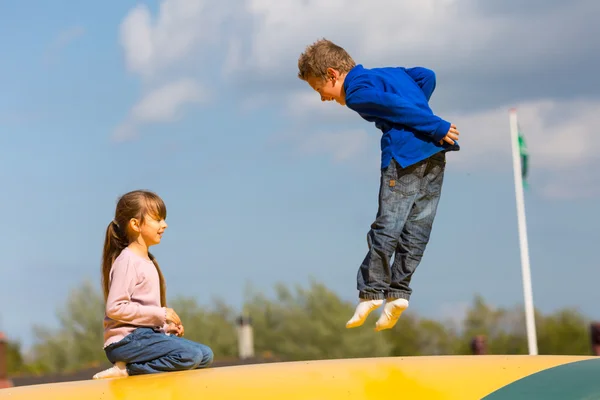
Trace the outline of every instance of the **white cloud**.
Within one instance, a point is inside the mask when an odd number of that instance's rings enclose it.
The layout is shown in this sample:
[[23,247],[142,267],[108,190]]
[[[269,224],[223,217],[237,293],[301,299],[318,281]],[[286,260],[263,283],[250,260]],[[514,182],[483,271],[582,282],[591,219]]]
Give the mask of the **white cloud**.
[[[600,152],[600,142],[594,139],[596,135],[592,128],[600,123],[600,100],[594,101],[566,100],[543,100],[518,104],[517,108],[519,124],[526,139],[531,156],[532,172],[537,168],[553,171],[557,171],[567,168],[579,167],[593,160],[597,160]],[[496,161],[511,157],[509,117],[509,107],[505,106],[473,114],[451,115],[446,118],[455,123],[461,133],[460,141],[464,148],[456,159],[467,167],[483,166],[493,167]]]
[[285,143],[286,148],[291,143],[297,155],[312,156],[318,155],[330,157],[333,162],[338,163],[362,164],[366,162],[378,165],[372,155],[377,155],[379,131],[375,130],[367,121],[361,125],[361,119],[357,114],[349,109],[334,102],[323,102],[318,94],[307,85],[305,90],[295,91],[290,93],[282,104],[285,117],[294,121],[294,129],[278,135],[276,141]]
[[335,162],[342,162],[354,159],[367,150],[366,146],[370,144],[368,134],[363,130],[348,130],[350,131],[332,132],[320,132],[313,134],[306,135],[304,139],[299,144],[298,150],[306,154],[330,154]]
[[[303,91],[296,77],[297,58],[306,46],[322,36],[343,45],[357,61],[368,66],[386,64],[423,65],[433,68],[438,75],[438,88],[433,100],[435,111],[458,125],[461,132],[462,151],[452,158],[459,168],[505,169],[510,163],[508,107],[518,105],[520,122],[529,143],[532,179],[543,181],[543,193],[553,196],[564,195],[558,188],[569,179],[569,193],[589,193],[599,181],[585,174],[600,149],[592,137],[592,128],[599,122],[594,110],[600,106],[600,87],[583,79],[571,79],[574,64],[580,66],[577,73],[584,77],[593,74],[600,64],[593,38],[600,34],[600,28],[594,22],[600,3],[590,0],[521,2],[508,0],[501,6],[474,0],[374,0],[370,3],[345,0],[318,1],[236,0],[235,5],[215,0],[162,0],[155,18],[145,6],[134,7],[121,24],[121,39],[128,69],[142,77],[149,93],[132,109],[130,118],[120,127],[123,137],[140,123],[170,120],[181,114],[182,105],[198,99],[184,90],[168,92],[153,88],[161,81],[171,82],[184,70],[196,70],[196,76],[206,75],[208,68],[221,68],[214,76],[224,78],[219,84],[235,86],[242,111],[251,112],[260,107],[272,106],[296,124],[318,133],[286,136],[302,154],[329,154],[338,162],[352,160],[378,133],[350,111],[335,104],[323,104],[307,85]],[[542,170],[555,179],[546,181],[538,175]],[[578,101],[578,96],[588,95],[592,100]],[[570,179],[572,171],[579,171],[576,179]],[[547,29],[559,25],[562,29]],[[164,95],[170,102],[160,100]]]
[[208,93],[198,83],[193,80],[188,78],[184,78],[159,87],[149,92],[133,107],[127,120],[117,127],[113,135],[113,139],[120,141],[133,139],[137,137],[137,131],[140,126],[148,123],[165,122],[170,122],[181,118],[184,107],[189,104],[194,103],[200,103],[206,101],[208,97]]
[[559,172],[546,182],[541,189],[541,193],[546,197],[561,200],[569,200],[585,198],[593,198],[600,197],[600,179],[591,173],[592,169],[588,167],[587,171],[579,169],[575,169]]
[[55,62],[58,58],[60,52],[76,40],[83,36],[85,33],[85,28],[81,26],[77,25],[64,30],[59,33],[50,44],[47,49],[44,56],[44,62],[47,64],[51,64]]
[[150,70],[150,66],[154,53],[154,45],[152,36],[151,17],[149,10],[145,5],[137,5],[127,16],[121,25],[121,43],[124,49],[126,64],[131,71],[138,72],[142,72]]
[[303,129],[296,127],[295,129],[283,131],[269,137],[270,145],[282,148],[291,156],[302,157],[322,157],[330,160],[334,163],[353,167],[357,166],[363,168],[365,164],[377,169],[379,154],[377,150],[378,138],[372,133],[360,128],[350,129],[337,129],[330,130],[326,128],[312,129]]
[[[370,66],[391,65],[422,65],[432,68],[438,73],[439,83],[434,102],[447,110],[484,109],[512,102],[544,98],[572,97],[580,94],[600,97],[600,85],[585,79],[572,79],[573,65],[577,65],[580,76],[593,76],[600,67],[597,44],[592,38],[600,36],[600,25],[595,23],[594,17],[600,10],[600,3],[589,0],[523,2],[508,0],[500,6],[474,0],[374,0],[370,2],[351,2],[347,0],[315,1],[244,0],[244,11],[252,22],[233,32],[221,32],[227,39],[229,61],[224,70],[236,84],[254,87],[259,86],[277,93],[293,90],[298,56],[307,45],[324,36],[346,48],[357,62]],[[547,29],[557,26],[561,29]]]
[[164,122],[171,121],[177,117],[182,106],[188,103],[203,101],[206,97],[199,85],[193,79],[182,79],[158,88],[148,94],[136,105],[132,108],[132,116],[136,121],[151,122]]
[[221,23],[226,19],[229,12],[222,3],[214,0],[163,0],[160,4],[157,18],[153,19],[149,9],[144,5],[139,5],[132,9],[121,24],[121,43],[124,50],[126,63],[130,71],[137,73],[147,78],[151,78],[175,65],[180,61],[193,58],[194,53],[198,51],[201,45],[220,42],[219,29]]
[[306,90],[293,92],[288,95],[285,102],[285,111],[287,115],[301,119],[305,119],[309,118],[313,120],[317,118],[322,118],[331,121],[346,121],[348,117],[353,118],[356,114],[346,107],[341,106],[335,102],[323,102],[320,98],[319,94],[306,85]]
[[[592,173],[600,158],[600,141],[595,140],[595,131],[591,128],[600,124],[600,101],[559,100],[541,100],[517,104],[519,124],[525,136],[530,154],[530,178],[532,189],[548,197],[559,198],[574,198],[600,195],[600,177]],[[365,163],[364,155],[378,149],[380,133],[370,122],[362,129],[363,120],[355,113],[336,104],[324,104],[308,90],[290,95],[285,107],[286,113],[299,122],[303,128],[302,134],[291,134],[280,139],[294,144],[299,152],[306,155],[327,154],[336,162]],[[461,151],[452,155],[452,164],[460,171],[512,171],[509,113],[509,105],[486,110],[460,114],[449,114],[442,117],[456,124],[461,133]]]
[[[546,29],[558,22],[589,20],[591,10],[600,11],[598,4],[585,0],[558,3],[549,1],[538,7],[535,17],[519,12],[524,6],[517,4],[511,5],[516,12],[508,14],[501,9],[489,13],[479,2],[472,0],[373,0],[369,2],[353,2],[347,0],[315,1],[245,0],[246,9],[255,22],[250,44],[243,63],[238,64],[239,71],[249,68],[261,73],[272,73],[288,66],[293,68],[299,54],[304,47],[320,37],[325,36],[347,48],[358,60],[366,63],[411,62],[425,62],[441,66],[445,69],[461,71],[483,69],[486,74],[500,73],[510,64],[513,73],[516,69],[528,70],[543,66],[546,61],[556,62],[556,54],[566,58],[574,54],[585,54],[585,49],[592,46],[592,41],[582,41],[576,38],[590,29],[598,30],[582,24],[570,24],[562,29]],[[570,47],[564,45],[573,39],[580,46]]]
[[[507,0],[501,7],[474,0],[374,0],[370,3],[345,0],[318,1],[236,0],[232,3],[214,0],[162,0],[154,18],[146,6],[140,5],[132,9],[121,24],[121,40],[128,69],[148,79],[181,69],[204,70],[209,63],[237,84],[277,85],[277,91],[288,90],[290,85],[281,83],[293,80],[298,56],[305,46],[324,36],[337,42],[349,50],[358,62],[368,65],[396,64],[407,65],[426,65],[436,70],[442,78],[442,102],[450,108],[468,104],[479,105],[485,101],[487,106],[501,104],[509,99],[580,92],[589,92],[590,84],[565,78],[572,72],[572,65],[580,64],[580,73],[591,75],[600,65],[595,38],[600,34],[600,28],[593,18],[600,10],[600,3],[593,0],[519,2],[515,0]],[[562,29],[547,29],[557,26]]]
[[[172,121],[181,118],[185,104],[207,101],[206,89],[201,88],[196,78],[182,78],[181,75],[199,75],[192,62],[203,46],[220,42],[219,28],[230,12],[223,3],[213,0],[164,0],[160,3],[157,16],[154,18],[146,5],[136,5],[125,17],[120,26],[120,42],[123,49],[125,62],[128,70],[141,77],[146,94],[132,108],[127,119],[116,128],[112,138],[116,140],[127,140],[136,138],[138,127],[143,124]],[[204,61],[201,70],[207,69]]]
[[[305,46],[323,36],[338,42],[353,54],[360,54],[368,58],[379,58],[391,50],[396,52],[427,45],[427,51],[435,52],[445,47],[443,42],[436,40],[438,33],[446,27],[442,22],[453,18],[452,6],[440,0],[413,0],[409,1],[377,0],[370,2],[352,2],[348,0],[313,1],[246,0],[246,11],[252,15],[257,24],[253,34],[251,45],[243,64],[237,66],[241,69],[251,68],[261,72],[275,71],[287,65],[293,67],[298,56]],[[450,32],[463,29],[454,23]],[[441,39],[450,40],[449,35],[444,35]]]
[[[542,100],[518,104],[517,108],[520,127],[526,139],[530,156],[530,173],[533,189],[548,197],[559,198],[572,198],[596,196],[600,194],[600,177],[594,173],[596,164],[600,161],[600,142],[595,139],[594,127],[600,125],[600,100]],[[453,162],[462,170],[480,169],[501,171],[512,167],[509,116],[509,106],[475,113],[449,116],[448,119],[456,124],[461,133],[461,151],[453,157]]]

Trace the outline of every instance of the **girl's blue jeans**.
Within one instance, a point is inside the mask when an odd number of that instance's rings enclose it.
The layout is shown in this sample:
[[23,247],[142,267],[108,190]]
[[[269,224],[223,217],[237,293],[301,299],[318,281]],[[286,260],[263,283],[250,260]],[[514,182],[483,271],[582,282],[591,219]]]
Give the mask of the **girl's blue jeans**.
[[113,363],[120,361],[126,363],[128,375],[135,375],[188,370],[209,367],[213,361],[213,352],[208,346],[175,336],[157,332],[150,328],[143,327],[137,329],[118,342],[111,344],[104,349],[109,361]]

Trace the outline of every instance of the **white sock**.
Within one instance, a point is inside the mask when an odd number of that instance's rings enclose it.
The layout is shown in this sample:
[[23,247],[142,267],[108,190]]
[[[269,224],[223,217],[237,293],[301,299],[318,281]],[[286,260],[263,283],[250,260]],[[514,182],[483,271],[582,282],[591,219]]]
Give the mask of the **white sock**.
[[93,379],[102,379],[128,376],[126,368],[126,364],[123,362],[117,362],[114,366],[107,369],[103,371],[99,372],[93,376]]
[[347,322],[346,327],[348,328],[352,328],[360,326],[363,324],[370,313],[371,312],[383,304],[383,300],[369,300],[361,299],[358,305],[352,318]]
[[391,301],[387,301],[382,313],[379,319],[376,323],[375,331],[380,331],[386,329],[390,329],[394,327],[402,312],[408,308],[409,302],[405,299],[399,298]]

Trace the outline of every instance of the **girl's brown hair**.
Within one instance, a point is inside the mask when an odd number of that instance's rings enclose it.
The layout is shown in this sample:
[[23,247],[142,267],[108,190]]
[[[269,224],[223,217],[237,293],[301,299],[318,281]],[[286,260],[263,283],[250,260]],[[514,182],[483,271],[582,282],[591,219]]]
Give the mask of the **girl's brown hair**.
[[[102,283],[105,302],[109,291],[109,277],[112,266],[115,260],[123,250],[132,242],[131,235],[128,230],[128,226],[131,219],[136,218],[142,225],[146,216],[149,216],[162,219],[166,219],[167,212],[166,207],[162,199],[156,194],[152,192],[143,190],[137,190],[125,194],[118,201],[116,208],[114,219],[108,224],[104,244],[102,260]],[[161,305],[166,308],[166,287],[164,277],[158,263],[152,254],[147,253],[154,264],[158,273],[160,281],[160,289]]]

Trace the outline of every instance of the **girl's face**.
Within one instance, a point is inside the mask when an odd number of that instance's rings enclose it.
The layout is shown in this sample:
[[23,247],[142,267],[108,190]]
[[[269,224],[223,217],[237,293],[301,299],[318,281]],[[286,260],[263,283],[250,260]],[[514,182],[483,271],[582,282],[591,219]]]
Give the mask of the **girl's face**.
[[164,232],[168,226],[165,220],[157,216],[156,217],[148,215],[146,215],[143,223],[139,227],[139,233],[142,240],[148,248],[149,247],[160,243],[162,236]]

